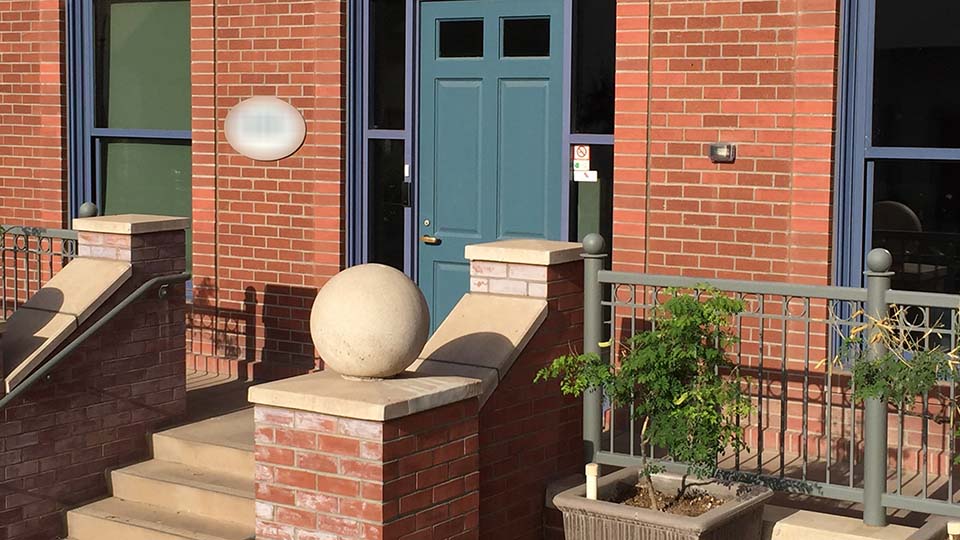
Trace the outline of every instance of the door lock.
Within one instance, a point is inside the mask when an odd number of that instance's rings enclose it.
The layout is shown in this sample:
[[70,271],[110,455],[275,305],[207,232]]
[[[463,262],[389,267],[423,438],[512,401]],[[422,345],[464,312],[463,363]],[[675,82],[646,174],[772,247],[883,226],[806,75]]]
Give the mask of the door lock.
[[421,235],[421,240],[424,244],[431,245],[437,245],[441,244],[442,240],[436,237],[429,235]]

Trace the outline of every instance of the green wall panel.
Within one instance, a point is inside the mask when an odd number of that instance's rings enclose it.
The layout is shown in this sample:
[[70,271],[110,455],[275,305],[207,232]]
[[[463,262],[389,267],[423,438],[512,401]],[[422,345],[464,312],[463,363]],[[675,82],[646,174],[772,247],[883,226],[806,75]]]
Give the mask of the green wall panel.
[[[124,139],[102,140],[101,163],[102,167],[104,215],[131,213],[155,214],[187,217],[191,217],[191,147],[189,143],[143,142]],[[187,243],[188,269],[191,250],[190,234],[188,230]]]

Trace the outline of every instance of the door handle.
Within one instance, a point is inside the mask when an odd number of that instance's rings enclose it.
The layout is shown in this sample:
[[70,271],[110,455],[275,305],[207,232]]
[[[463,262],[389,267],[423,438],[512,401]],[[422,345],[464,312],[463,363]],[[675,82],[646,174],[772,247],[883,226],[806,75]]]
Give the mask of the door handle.
[[436,237],[429,235],[421,235],[421,240],[424,244],[431,245],[437,245],[441,244],[442,240]]

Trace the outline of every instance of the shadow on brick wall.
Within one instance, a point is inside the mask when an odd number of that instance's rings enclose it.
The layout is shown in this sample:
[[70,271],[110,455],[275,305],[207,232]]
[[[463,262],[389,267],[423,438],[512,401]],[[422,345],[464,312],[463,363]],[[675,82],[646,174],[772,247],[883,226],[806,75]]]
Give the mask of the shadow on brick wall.
[[[262,292],[251,286],[245,287],[242,305],[238,310],[216,305],[199,294],[188,315],[188,351],[194,370],[235,375],[242,379],[270,380],[306,373],[319,367],[309,332],[309,314],[318,289],[272,284],[266,286]],[[195,289],[199,291],[214,291],[211,280],[203,280]]]

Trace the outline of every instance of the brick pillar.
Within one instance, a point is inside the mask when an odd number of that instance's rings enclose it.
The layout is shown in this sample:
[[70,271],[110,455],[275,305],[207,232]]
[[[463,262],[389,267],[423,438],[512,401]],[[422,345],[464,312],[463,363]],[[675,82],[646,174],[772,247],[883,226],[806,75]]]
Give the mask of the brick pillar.
[[480,414],[481,444],[480,529],[482,538],[542,540],[558,520],[559,513],[548,505],[547,486],[554,481],[582,471],[582,401],[562,396],[555,382],[533,384],[535,373],[558,356],[582,350],[583,298],[583,280],[582,245],[574,243],[519,239],[467,246],[465,255],[471,262],[471,291],[477,293],[544,298],[548,306],[546,318],[507,370],[501,369],[499,385],[484,405]]
[[134,267],[134,280],[143,280],[160,275],[182,272],[186,269],[185,252],[185,229],[189,227],[190,219],[145,215],[120,215],[75,219],[72,226],[78,233],[78,255],[82,257],[104,258],[131,262]]
[[[64,511],[107,494],[106,471],[149,458],[148,434],[175,422],[186,410],[184,343],[184,286],[171,286],[163,299],[149,293],[99,330],[55,368],[0,411],[0,446],[3,450],[4,480],[0,496],[0,538],[15,540],[64,537]],[[74,331],[74,336],[99,319],[145,281],[156,276],[184,270],[184,230],[189,220],[154,216],[113,216],[75,220],[81,257],[107,258],[132,262],[132,276]],[[7,339],[13,342],[16,313],[7,329]]]
[[479,477],[478,400],[480,381],[466,378],[405,375],[401,378],[381,381],[352,381],[328,371],[253,387],[249,399],[256,404],[256,528],[258,540],[273,539],[319,540],[324,539],[360,540],[479,539]]

